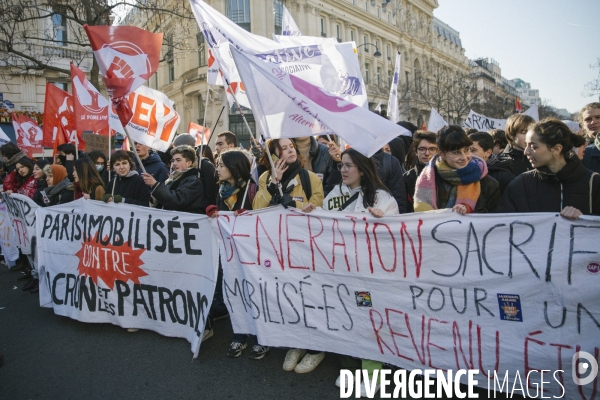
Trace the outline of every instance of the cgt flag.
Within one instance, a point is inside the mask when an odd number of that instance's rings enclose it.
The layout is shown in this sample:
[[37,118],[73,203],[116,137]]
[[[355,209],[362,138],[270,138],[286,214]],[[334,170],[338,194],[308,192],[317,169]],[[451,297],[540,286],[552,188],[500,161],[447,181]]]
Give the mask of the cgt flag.
[[85,24],[84,28],[90,41],[94,55],[107,88],[108,93],[114,104],[115,108],[123,126],[127,125],[132,116],[132,112],[125,98],[129,93],[135,91],[156,72],[159,66],[160,53],[163,37],[162,33],[157,34],[132,26],[89,26]]
[[244,54],[230,46],[231,52],[243,81],[248,88],[248,93],[253,112],[258,121],[262,131],[271,138],[308,136],[316,132],[331,131],[338,135],[354,149],[369,157],[394,138],[401,135],[410,135],[409,131],[371,112],[287,72],[277,64]]
[[67,143],[76,143],[81,150],[85,150],[85,143],[82,138],[81,133],[78,136],[75,124],[74,105],[73,98],[70,94],[62,90],[51,83],[46,83],[46,90],[44,107],[43,132],[43,138],[42,145],[48,147],[55,147],[56,143],[60,144]]
[[22,114],[17,115],[16,113],[11,113],[13,126],[15,133],[18,147],[26,152],[28,157],[33,158],[34,153],[41,153],[43,150],[42,144],[43,138],[43,131],[32,119]]
[[75,124],[78,132],[91,131],[95,134],[107,135],[109,132],[109,103],[89,81],[83,71],[71,63],[71,77],[73,92],[73,99],[75,114]]
[[163,93],[149,88],[145,86],[140,86],[135,92],[130,94],[127,100],[132,111],[133,115],[128,124],[130,136],[135,141],[160,151],[167,151],[173,139],[180,122],[180,117],[174,108],[174,103]]

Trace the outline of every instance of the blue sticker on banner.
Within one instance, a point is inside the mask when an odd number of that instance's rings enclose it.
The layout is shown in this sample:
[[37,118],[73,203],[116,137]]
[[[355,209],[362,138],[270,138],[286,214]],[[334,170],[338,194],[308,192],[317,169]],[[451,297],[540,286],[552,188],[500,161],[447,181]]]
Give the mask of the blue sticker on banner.
[[523,322],[521,303],[520,302],[520,296],[515,294],[497,294],[501,320],[516,321]]

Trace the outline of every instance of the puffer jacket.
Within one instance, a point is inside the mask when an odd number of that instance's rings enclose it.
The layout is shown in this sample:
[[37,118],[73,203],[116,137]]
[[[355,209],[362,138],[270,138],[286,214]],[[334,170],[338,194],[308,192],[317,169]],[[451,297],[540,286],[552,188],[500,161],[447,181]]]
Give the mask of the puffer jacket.
[[508,185],[515,177],[512,167],[512,159],[506,158],[500,159],[496,157],[492,159],[488,160],[487,164],[488,168],[488,175],[494,178],[499,184],[500,190],[501,195]]
[[202,182],[198,177],[198,170],[195,168],[191,168],[178,179],[167,184],[159,182],[155,185],[151,194],[156,199],[158,203],[157,207],[162,209],[193,213],[204,214],[208,204],[203,195],[203,187]]
[[593,172],[585,168],[577,156],[572,156],[567,160],[567,164],[558,173],[553,173],[544,167],[530,171],[518,176],[508,185],[496,210],[499,213],[528,212],[560,212],[567,206],[573,207],[588,215],[600,215],[600,173],[592,177]]
[[592,171],[600,173],[600,150],[596,147],[594,143],[585,147],[584,155],[582,160],[584,167]]
[[518,176],[523,173],[529,171],[533,169],[529,161],[525,155],[523,151],[515,149],[509,143],[505,149],[502,153],[498,154],[497,158],[501,161],[508,160],[512,160],[512,167],[514,175]]

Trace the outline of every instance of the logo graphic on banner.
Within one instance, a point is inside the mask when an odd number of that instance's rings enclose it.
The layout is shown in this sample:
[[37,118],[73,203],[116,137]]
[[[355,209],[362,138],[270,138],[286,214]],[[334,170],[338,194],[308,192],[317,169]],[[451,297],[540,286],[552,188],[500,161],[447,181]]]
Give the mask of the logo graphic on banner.
[[58,141],[58,145],[65,143],[75,143],[79,140],[78,145],[81,150],[85,150],[85,145],[81,137],[81,134],[77,135],[75,124],[74,106],[73,97],[65,91],[48,82],[46,88],[44,112],[43,145],[47,147],[53,147]]
[[109,122],[108,109],[109,103],[89,81],[83,71],[78,68],[73,64],[71,64],[71,76],[73,91],[73,99],[75,111],[75,123],[78,131],[91,131],[97,134],[108,134],[109,128]]
[[27,153],[28,157],[32,158],[34,153],[42,152],[43,131],[32,119],[22,114],[18,115],[12,112],[12,122],[15,132],[18,146]]

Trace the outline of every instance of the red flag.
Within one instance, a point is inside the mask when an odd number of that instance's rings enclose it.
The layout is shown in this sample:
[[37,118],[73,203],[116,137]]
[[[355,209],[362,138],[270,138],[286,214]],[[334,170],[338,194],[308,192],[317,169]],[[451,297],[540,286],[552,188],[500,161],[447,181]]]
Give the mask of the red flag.
[[25,151],[28,157],[32,158],[34,153],[41,153],[43,149],[42,145],[43,133],[42,129],[30,118],[22,114],[18,115],[12,112],[12,121],[15,132],[18,147],[22,150]]
[[126,151],[130,151],[131,150],[129,142],[129,138],[127,137],[126,136],[121,145],[121,149]]
[[69,136],[65,131],[64,127],[63,126],[59,124],[55,139],[53,145],[53,156],[57,154],[58,152],[58,146],[63,145],[61,144],[69,143]]
[[84,25],[87,34],[111,99],[118,99],[126,96],[140,86],[151,77],[158,69],[163,36],[162,32],[157,34],[132,26],[92,26]]
[[201,125],[189,121],[188,127],[188,131],[191,136],[195,137],[196,141],[194,146],[199,146],[203,144],[206,145],[208,144],[208,140],[210,136],[210,129]]
[[79,132],[87,131],[91,131],[95,134],[107,135],[109,132],[109,119],[108,109],[109,103],[88,80],[84,72],[71,63],[71,75],[75,120],[75,126]]
[[56,141],[57,133],[61,125],[67,137],[67,143],[77,143],[79,149],[85,150],[85,143],[82,138],[82,131],[77,132],[75,125],[75,120],[73,98],[70,94],[62,90],[51,83],[47,83],[45,96],[44,113],[43,145],[47,147],[53,147]]
[[523,110],[521,102],[518,96],[516,96],[515,103],[515,111],[520,113],[524,111]]
[[423,122],[421,127],[420,130],[425,131],[427,131],[427,125],[426,127],[425,122]]

